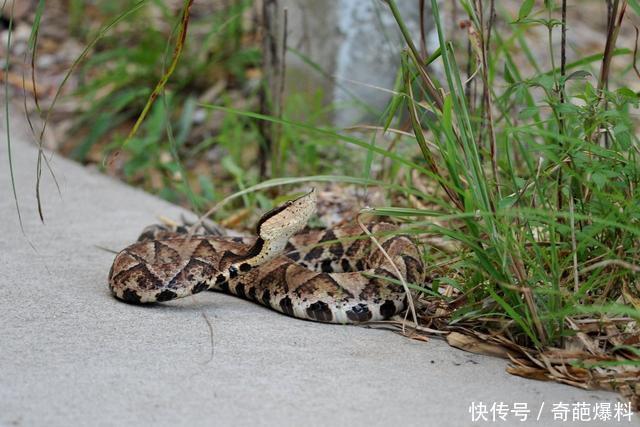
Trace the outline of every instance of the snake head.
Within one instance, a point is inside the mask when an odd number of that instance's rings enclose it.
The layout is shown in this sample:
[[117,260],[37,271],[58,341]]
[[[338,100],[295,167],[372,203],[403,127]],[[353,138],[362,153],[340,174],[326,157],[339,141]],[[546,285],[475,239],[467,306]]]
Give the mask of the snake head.
[[273,209],[262,216],[257,225],[257,234],[266,241],[285,241],[305,227],[308,221],[316,209],[317,195],[314,187],[310,192],[296,199],[287,202]]

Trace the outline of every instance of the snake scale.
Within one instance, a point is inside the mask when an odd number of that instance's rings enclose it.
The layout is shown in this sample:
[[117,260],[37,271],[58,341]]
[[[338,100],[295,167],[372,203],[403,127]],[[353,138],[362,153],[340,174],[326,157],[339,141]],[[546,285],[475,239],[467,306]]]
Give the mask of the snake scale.
[[[139,240],[117,254],[109,274],[109,288],[115,297],[126,302],[139,304],[163,302],[209,290],[226,292],[258,303],[296,318],[333,323],[358,323],[388,319],[406,308],[406,295],[389,261],[356,224],[346,225],[319,231],[301,231],[315,211],[317,193],[313,190],[308,194],[280,206],[262,216],[257,225],[258,239],[187,236],[165,231],[143,233]],[[379,242],[408,283],[421,283],[425,276],[419,249],[408,236],[395,234],[396,226],[385,223],[368,224],[369,232],[381,235]]]

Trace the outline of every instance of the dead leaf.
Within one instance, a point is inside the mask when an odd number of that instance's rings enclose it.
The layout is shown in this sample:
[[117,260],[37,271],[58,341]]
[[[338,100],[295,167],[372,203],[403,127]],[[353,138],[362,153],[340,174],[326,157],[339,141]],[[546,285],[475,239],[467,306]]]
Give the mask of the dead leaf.
[[631,291],[627,283],[625,281],[623,284],[622,292],[626,300],[630,303],[636,308],[634,309],[640,310],[640,298],[636,297]]
[[447,337],[447,343],[453,347],[474,353],[498,357],[504,358],[508,358],[509,351],[503,346],[482,341],[472,336],[466,335],[456,332],[452,332]]

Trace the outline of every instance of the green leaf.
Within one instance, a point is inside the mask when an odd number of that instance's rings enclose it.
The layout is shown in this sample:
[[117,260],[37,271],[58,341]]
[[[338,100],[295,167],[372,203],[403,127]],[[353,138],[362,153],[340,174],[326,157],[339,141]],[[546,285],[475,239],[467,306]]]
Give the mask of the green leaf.
[[506,196],[499,201],[498,206],[499,209],[506,209],[512,207],[518,198],[516,194],[515,193],[510,195]]
[[568,114],[573,114],[578,112],[580,108],[573,104],[569,103],[560,103],[555,106],[557,112]]
[[636,0],[630,0],[629,3],[629,4],[636,14],[636,15],[640,15],[640,2],[639,2]]
[[515,82],[516,80],[513,75],[507,62],[505,62],[504,67],[504,77],[506,82],[510,84],[516,83]]
[[454,129],[453,128],[453,104],[452,99],[450,94],[445,97],[444,101],[443,110],[443,125],[450,130]]
[[598,189],[600,190],[604,187],[607,182],[607,177],[602,174],[598,172],[595,172],[591,177],[592,180]]
[[546,75],[542,74],[544,75],[541,75],[536,79],[534,84],[537,84],[547,90],[552,90],[555,85],[555,83],[553,77]]
[[533,0],[525,0],[521,6],[518,15],[518,20],[522,20],[526,18],[530,13],[534,5],[535,1]]
[[441,50],[439,46],[425,61],[425,65],[429,65],[441,56]]
[[638,94],[629,88],[627,87],[624,87],[617,89],[616,92],[619,96],[621,96],[634,100],[638,99]]
[[523,120],[526,120],[536,115],[539,111],[538,107],[534,106],[532,107],[528,107],[521,110],[519,114],[519,118]]
[[565,82],[573,79],[576,80],[584,79],[592,76],[592,75],[589,71],[583,70],[577,70],[566,76],[563,81]]

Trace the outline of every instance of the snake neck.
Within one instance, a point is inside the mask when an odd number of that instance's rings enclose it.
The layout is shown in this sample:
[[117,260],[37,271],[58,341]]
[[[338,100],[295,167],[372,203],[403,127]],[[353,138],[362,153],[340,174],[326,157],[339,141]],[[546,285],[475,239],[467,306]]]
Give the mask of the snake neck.
[[236,278],[239,274],[244,273],[269,261],[281,254],[286,246],[288,239],[272,240],[265,240],[259,237],[251,248],[240,259],[229,266],[226,270],[219,273],[213,279],[211,285],[215,284],[219,285],[226,282],[230,279]]
[[316,203],[316,192],[314,188],[308,193],[299,198],[287,202],[264,214],[258,222],[256,229],[258,239],[245,255],[240,257],[225,270],[210,279],[209,288],[222,284],[235,277],[267,262],[280,255],[285,248],[290,237],[302,230],[315,211]]

